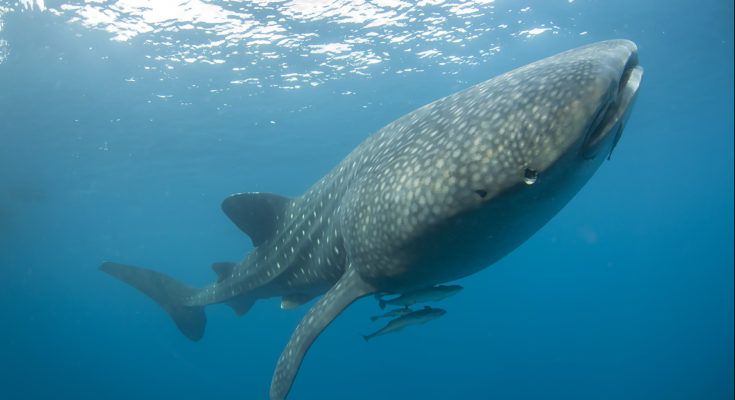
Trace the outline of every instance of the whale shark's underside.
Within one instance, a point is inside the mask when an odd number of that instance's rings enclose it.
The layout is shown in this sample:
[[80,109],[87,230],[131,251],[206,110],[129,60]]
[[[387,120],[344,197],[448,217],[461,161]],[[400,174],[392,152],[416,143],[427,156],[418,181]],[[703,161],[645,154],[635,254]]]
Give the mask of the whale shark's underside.
[[300,197],[289,198],[267,193],[242,193],[225,198],[221,208],[253,241],[254,249],[239,263],[215,263],[216,281],[202,288],[192,288],[156,271],[106,261],[100,269],[140,290],[164,308],[184,335],[195,341],[203,336],[206,319],[203,307],[222,302],[241,316],[259,299],[280,296],[283,308],[292,308],[322,295],[301,320],[279,358],[270,388],[270,399],[286,399],[307,349],[334,318],[358,298],[375,293],[403,293],[462,278],[496,262],[534,234],[576,194],[618,143],[643,76],[634,42],[615,40],[592,44],[534,62],[421,107],[385,126],[353,150],[344,160]]

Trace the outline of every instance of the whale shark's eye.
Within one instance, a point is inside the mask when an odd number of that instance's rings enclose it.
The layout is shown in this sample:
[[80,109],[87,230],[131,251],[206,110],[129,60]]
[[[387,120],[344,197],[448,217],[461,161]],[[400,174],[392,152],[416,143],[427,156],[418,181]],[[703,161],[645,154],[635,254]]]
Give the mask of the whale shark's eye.
[[482,189],[479,189],[474,191],[476,194],[482,198],[484,198],[486,197],[488,193],[487,191]]
[[530,168],[526,168],[524,172],[524,176],[523,181],[528,185],[532,185],[537,181],[538,177],[538,171],[535,170]]

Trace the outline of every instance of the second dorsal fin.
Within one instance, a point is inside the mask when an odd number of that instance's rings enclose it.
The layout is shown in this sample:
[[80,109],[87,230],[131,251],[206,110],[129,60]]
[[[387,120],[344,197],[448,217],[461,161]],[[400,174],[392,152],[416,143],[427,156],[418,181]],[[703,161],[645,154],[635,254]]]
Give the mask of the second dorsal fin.
[[275,233],[277,225],[277,217],[282,215],[287,205],[291,200],[289,198],[269,193],[262,193],[255,192],[251,193],[245,193],[235,194],[228,197],[223,201],[221,207],[225,214],[245,233],[249,236],[256,247],[273,237]]
[[212,264],[212,268],[218,277],[218,282],[220,282],[231,276],[234,268],[236,264],[231,262],[217,262]]

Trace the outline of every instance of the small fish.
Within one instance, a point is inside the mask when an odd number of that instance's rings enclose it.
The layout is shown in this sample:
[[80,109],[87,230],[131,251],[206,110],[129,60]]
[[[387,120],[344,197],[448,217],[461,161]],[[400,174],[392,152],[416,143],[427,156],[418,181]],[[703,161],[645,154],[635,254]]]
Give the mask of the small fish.
[[399,317],[407,314],[413,312],[413,310],[407,307],[403,307],[405,308],[400,308],[392,310],[380,315],[370,317],[371,321],[375,321],[379,319],[386,318]]
[[429,321],[443,316],[446,312],[446,310],[438,308],[432,308],[426,305],[425,308],[420,310],[411,312],[407,314],[392,320],[385,326],[372,334],[367,335],[363,335],[363,339],[367,342],[374,337],[383,335],[401,330],[406,327],[412,325],[423,324]]
[[397,306],[408,307],[414,304],[428,302],[439,301],[457,293],[464,288],[459,285],[439,285],[437,286],[421,289],[405,293],[397,297],[387,300],[383,300],[382,298],[378,298],[380,308],[383,309],[388,305],[393,305]]

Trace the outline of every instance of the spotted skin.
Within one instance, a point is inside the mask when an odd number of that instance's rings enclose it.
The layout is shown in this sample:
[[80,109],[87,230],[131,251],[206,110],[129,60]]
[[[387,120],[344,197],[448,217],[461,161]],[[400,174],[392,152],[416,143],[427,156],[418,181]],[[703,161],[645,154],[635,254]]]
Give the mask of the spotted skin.
[[302,196],[285,202],[275,214],[275,232],[258,246],[226,276],[200,290],[190,289],[161,274],[140,268],[107,263],[101,268],[146,293],[165,308],[186,335],[197,341],[203,332],[203,313],[198,311],[208,304],[227,303],[241,314],[258,298],[285,296],[306,300],[326,293],[307,313],[293,333],[278,362],[271,385],[270,399],[286,399],[308,347],[336,316],[358,298],[377,292],[405,293],[467,276],[495,262],[524,242],[562,208],[587,181],[617,143],[635,97],[643,72],[637,64],[637,48],[631,41],[617,40],[596,43],[540,60],[421,107],[385,126],[364,142]]

